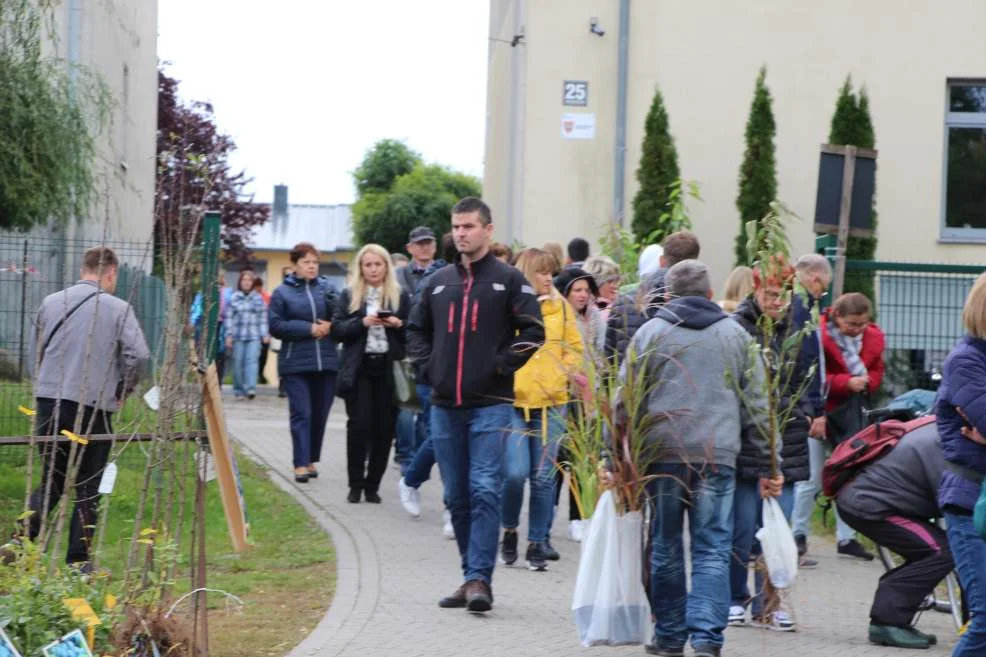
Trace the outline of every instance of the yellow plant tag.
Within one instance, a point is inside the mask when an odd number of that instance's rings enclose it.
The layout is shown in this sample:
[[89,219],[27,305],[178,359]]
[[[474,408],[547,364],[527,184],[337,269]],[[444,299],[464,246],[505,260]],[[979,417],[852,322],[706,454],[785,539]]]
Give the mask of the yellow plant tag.
[[87,627],[87,639],[90,649],[94,648],[95,631],[95,626],[103,624],[99,618],[86,600],[82,598],[69,598],[62,601],[70,611],[74,619],[85,622]]
[[65,436],[72,441],[77,443],[81,445],[88,445],[88,439],[82,437],[68,430],[63,430],[59,433]]

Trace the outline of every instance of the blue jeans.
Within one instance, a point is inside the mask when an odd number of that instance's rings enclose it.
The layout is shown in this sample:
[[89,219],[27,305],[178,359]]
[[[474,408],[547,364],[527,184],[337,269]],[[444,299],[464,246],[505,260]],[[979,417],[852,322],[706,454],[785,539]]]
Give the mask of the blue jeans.
[[238,340],[233,342],[233,358],[234,362],[233,381],[233,391],[238,398],[251,394],[255,395],[258,375],[258,366],[261,349],[261,340]]
[[[758,481],[738,480],[735,489],[733,511],[734,529],[732,543],[732,556],[730,565],[731,604],[745,607],[751,600],[748,584],[748,562],[752,547],[756,541],[755,534],[761,525],[762,517],[763,501],[760,495]],[[778,501],[786,518],[790,519],[795,499],[795,483],[783,485],[781,496]],[[757,569],[755,576],[755,594],[752,598],[752,613],[755,618],[762,615],[763,574]]]
[[[735,486],[735,470],[726,466],[705,466],[696,471],[686,464],[657,464],[649,472],[658,476],[648,484],[654,507],[652,526],[652,550],[650,560],[651,606],[656,619],[655,640],[659,648],[683,648],[690,635],[692,646],[720,646],[724,643],[723,631],[727,624],[730,593],[724,583],[728,578],[733,531],[733,498]],[[687,591],[683,539],[683,517],[687,512],[689,521],[692,570],[691,593]]]
[[514,529],[518,527],[523,498],[525,480],[530,480],[530,495],[528,541],[533,542],[547,541],[551,518],[554,512],[554,479],[559,442],[564,432],[564,405],[546,409],[526,410],[514,407],[512,431],[508,439],[504,457],[504,477],[501,525],[506,529]]
[[504,447],[510,429],[512,406],[507,403],[477,408],[451,408],[431,406],[431,434],[436,457],[444,482],[446,504],[450,513],[461,558],[461,565],[465,581],[481,580],[490,585],[495,564],[499,537]]
[[405,484],[416,489],[422,484],[429,479],[432,468],[436,462],[435,453],[430,433],[430,412],[431,406],[430,401],[432,390],[431,386],[419,384],[416,388],[421,407],[421,412],[418,416],[417,426],[419,445],[412,458],[406,468],[404,474]]
[[400,407],[397,411],[395,426],[395,456],[400,465],[403,474],[414,455],[417,447],[416,442],[416,421],[414,412]]
[[[791,517],[794,534],[807,537],[811,534],[811,519],[816,505],[815,497],[821,490],[821,475],[824,462],[831,450],[827,441],[810,438],[808,440],[811,476],[809,480],[795,483],[795,498],[793,511]],[[856,532],[840,518],[837,510],[833,504],[832,509],[835,515],[837,540],[841,543],[856,538]]]
[[971,621],[965,633],[961,636],[952,653],[952,657],[979,657],[986,654],[986,541],[975,531],[972,515],[961,515],[945,511],[946,529],[950,547],[958,573],[959,581],[965,595],[967,610],[971,615]]

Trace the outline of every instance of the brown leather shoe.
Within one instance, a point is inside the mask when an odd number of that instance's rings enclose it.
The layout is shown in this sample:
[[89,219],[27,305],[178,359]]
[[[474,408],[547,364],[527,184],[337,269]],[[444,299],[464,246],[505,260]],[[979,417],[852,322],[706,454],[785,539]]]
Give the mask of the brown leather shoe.
[[441,608],[462,608],[466,607],[467,601],[465,591],[465,585],[461,585],[452,595],[441,598],[438,603]]
[[493,598],[491,587],[482,580],[470,580],[463,586],[468,610],[476,613],[487,612],[492,608]]

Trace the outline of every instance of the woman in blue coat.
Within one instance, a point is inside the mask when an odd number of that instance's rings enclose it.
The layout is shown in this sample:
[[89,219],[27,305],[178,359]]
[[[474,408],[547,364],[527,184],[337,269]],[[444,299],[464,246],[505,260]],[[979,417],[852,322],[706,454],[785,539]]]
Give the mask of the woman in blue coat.
[[272,294],[269,309],[269,330],[271,335],[281,340],[282,344],[278,357],[278,373],[289,401],[295,481],[302,483],[318,476],[317,469],[328,415],[334,398],[338,360],[335,344],[329,338],[331,327],[330,319],[337,293],[326,278],[319,276],[319,253],[310,243],[299,243],[291,250],[290,257],[295,269]]
[[986,654],[986,541],[975,531],[972,515],[986,471],[986,348],[986,273],[977,280],[968,296],[963,313],[963,322],[967,334],[953,350],[945,361],[937,406],[937,422],[945,463],[938,494],[938,502],[947,523],[947,534],[960,582],[966,597],[967,610],[971,615],[971,622],[955,647],[952,657],[980,657]]

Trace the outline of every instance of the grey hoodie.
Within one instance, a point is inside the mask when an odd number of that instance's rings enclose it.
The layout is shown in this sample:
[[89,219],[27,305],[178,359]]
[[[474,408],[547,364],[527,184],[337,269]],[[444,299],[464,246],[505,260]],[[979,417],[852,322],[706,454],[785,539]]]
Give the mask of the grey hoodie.
[[149,360],[149,350],[142,331],[130,305],[122,299],[104,292],[91,296],[99,288],[95,282],[81,281],[75,285],[44,298],[36,318],[35,363],[38,357],[37,352],[45,343],[60,320],[79,303],[84,302],[57,330],[51,338],[35,377],[35,397],[67,400],[110,412],[118,410],[122,398],[134,388]]
[[[657,421],[651,426],[648,438],[661,446],[656,461],[666,463],[715,464],[735,468],[742,441],[747,440],[746,451],[769,459],[769,444],[758,429],[767,423],[763,365],[759,358],[750,359],[751,337],[740,325],[726,315],[717,304],[701,297],[684,297],[670,301],[633,336],[626,359],[645,359],[645,376],[649,390],[647,410]],[[625,380],[625,362],[620,377]]]

